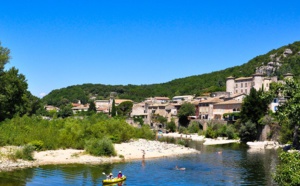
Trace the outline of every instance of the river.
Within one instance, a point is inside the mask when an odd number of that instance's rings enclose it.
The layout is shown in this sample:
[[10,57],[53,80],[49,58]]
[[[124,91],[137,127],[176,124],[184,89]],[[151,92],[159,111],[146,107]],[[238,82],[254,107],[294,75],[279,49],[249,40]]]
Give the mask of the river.
[[[121,170],[128,179],[121,185],[134,186],[163,186],[208,185],[220,186],[229,185],[276,185],[271,178],[274,171],[278,160],[277,150],[256,150],[248,149],[245,145],[239,144],[232,144],[208,146],[204,146],[202,142],[189,141],[188,146],[198,150],[202,153],[175,157],[168,157],[143,161],[134,161],[125,163],[121,163],[101,165],[79,165],[75,164],[69,165],[51,165],[34,168],[30,168],[0,173],[0,185],[7,186],[21,186],[25,185],[30,186],[44,185],[59,186],[72,186],[76,185],[91,186],[102,185],[102,180],[106,177],[103,173],[107,174],[111,172],[115,175]],[[183,171],[175,170],[176,165],[187,169]]]

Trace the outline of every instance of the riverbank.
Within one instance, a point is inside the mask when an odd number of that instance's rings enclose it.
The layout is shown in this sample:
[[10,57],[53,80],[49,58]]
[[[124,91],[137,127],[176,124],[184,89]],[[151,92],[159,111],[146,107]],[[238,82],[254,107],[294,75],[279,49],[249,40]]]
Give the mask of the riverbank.
[[179,145],[156,141],[151,141],[143,139],[133,140],[127,143],[115,144],[114,146],[118,156],[112,157],[100,157],[92,156],[88,154],[83,150],[69,149],[51,150],[36,152],[35,151],[33,157],[34,161],[15,160],[15,162],[9,158],[9,153],[13,152],[16,147],[2,147],[0,150],[0,171],[7,171],[21,168],[36,167],[44,165],[55,164],[100,164],[120,162],[135,160],[149,159],[154,158],[158,158],[183,155],[194,153],[200,153],[197,150]]
[[230,140],[226,138],[218,137],[217,139],[205,138],[206,137],[202,135],[200,136],[197,134],[188,134],[188,135],[176,133],[170,133],[166,134],[160,134],[165,137],[170,137],[186,139],[190,139],[194,141],[202,141],[204,142],[203,145],[216,145],[223,144],[234,143],[238,143],[241,141],[239,140]]

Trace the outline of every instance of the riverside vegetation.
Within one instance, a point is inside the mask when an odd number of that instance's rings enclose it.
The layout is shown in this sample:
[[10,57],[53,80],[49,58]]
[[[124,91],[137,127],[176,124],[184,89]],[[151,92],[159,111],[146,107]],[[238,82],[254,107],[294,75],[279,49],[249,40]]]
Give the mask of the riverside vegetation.
[[71,148],[76,149],[84,149],[89,153],[96,156],[110,156],[116,154],[114,148],[113,143],[120,143],[129,141],[131,139],[141,138],[148,139],[154,139],[154,133],[147,124],[138,128],[132,126],[126,123],[124,119],[110,118],[103,114],[95,114],[88,117],[80,118],[72,117],[63,119],[59,118],[50,120],[46,120],[41,117],[35,116],[30,117],[26,116],[20,117],[16,117],[10,120],[6,120],[0,124],[0,145],[3,146],[7,145],[20,146],[24,146],[23,151],[16,151],[16,158],[20,157],[28,160],[32,159],[31,153],[35,150],[50,150]]

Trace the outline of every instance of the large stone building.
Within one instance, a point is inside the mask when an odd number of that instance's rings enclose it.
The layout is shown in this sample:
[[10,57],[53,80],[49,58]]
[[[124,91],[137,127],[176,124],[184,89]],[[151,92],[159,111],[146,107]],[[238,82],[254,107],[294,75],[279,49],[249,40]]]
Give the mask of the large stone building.
[[278,81],[276,76],[272,77],[267,77],[262,74],[255,73],[257,74],[253,74],[252,77],[245,77],[235,78],[231,76],[227,78],[226,85],[226,92],[228,92],[231,94],[229,95],[238,94],[242,94],[240,93],[248,94],[250,93],[250,89],[253,87],[257,90],[264,88],[265,91],[268,91],[270,86],[270,83]]

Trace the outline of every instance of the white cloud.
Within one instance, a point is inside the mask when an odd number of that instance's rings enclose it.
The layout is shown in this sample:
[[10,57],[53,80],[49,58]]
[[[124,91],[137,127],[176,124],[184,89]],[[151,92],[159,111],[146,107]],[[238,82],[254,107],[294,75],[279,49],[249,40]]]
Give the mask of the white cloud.
[[41,99],[43,97],[48,94],[46,93],[40,93],[39,95]]

